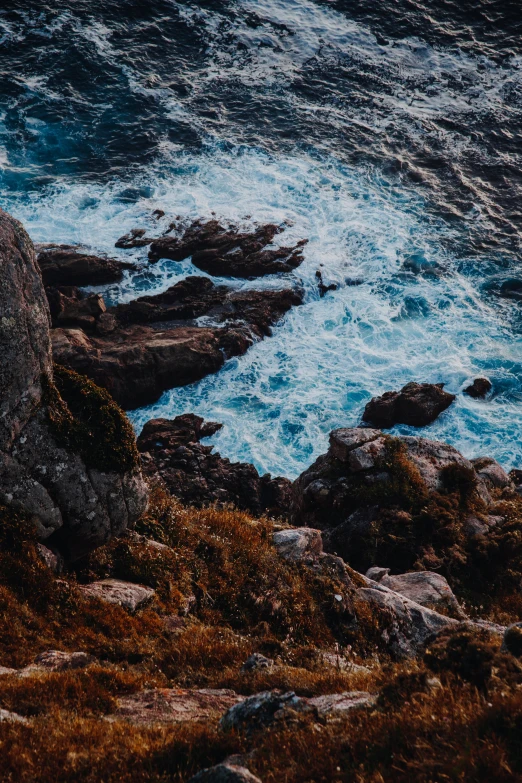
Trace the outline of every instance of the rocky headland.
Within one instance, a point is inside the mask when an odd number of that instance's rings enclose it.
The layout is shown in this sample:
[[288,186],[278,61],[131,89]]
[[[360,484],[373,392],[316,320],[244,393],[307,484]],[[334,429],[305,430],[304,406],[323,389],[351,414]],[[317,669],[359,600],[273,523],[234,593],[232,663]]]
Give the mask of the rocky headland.
[[[149,421],[137,441],[123,410],[156,398],[163,390],[204,376],[270,333],[270,327],[301,299],[294,285],[271,291],[239,290],[193,275],[163,293],[107,309],[99,294],[86,296],[77,286],[126,272],[115,262],[57,247],[35,250],[21,224],[0,211],[0,349],[0,723],[1,771],[6,780],[59,781],[297,781],[516,780],[522,773],[518,741],[522,724],[522,472],[507,473],[488,456],[471,461],[450,446],[418,436],[396,437],[382,430],[402,421],[419,427],[442,413],[454,399],[438,385],[412,384],[372,401],[362,416],[371,425],[333,430],[328,450],[293,483],[282,477],[260,476],[251,465],[230,462],[200,442],[222,426],[191,415]],[[246,235],[210,221],[153,241],[137,230],[119,241],[121,247],[150,244],[151,257],[187,258],[207,272],[248,276],[294,270],[302,248],[265,249],[277,231],[267,226]],[[476,396],[488,393],[487,384],[478,383]]]

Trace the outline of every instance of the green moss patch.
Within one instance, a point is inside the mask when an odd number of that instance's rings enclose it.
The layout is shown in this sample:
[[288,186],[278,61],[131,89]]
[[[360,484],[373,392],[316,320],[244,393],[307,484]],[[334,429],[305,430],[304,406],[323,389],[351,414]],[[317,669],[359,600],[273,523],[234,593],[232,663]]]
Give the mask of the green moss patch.
[[59,365],[54,365],[54,382],[46,377],[44,386],[49,419],[53,434],[60,445],[81,455],[87,466],[105,472],[125,473],[137,466],[139,458],[133,429],[127,417],[107,391],[99,387],[89,379]]

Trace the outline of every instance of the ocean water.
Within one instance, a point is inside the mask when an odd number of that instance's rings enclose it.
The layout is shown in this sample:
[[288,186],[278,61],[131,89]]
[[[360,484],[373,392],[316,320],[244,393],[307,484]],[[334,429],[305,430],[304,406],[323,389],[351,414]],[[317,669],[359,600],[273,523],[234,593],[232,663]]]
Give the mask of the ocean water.
[[[464,12],[458,3],[334,2],[303,0],[235,0],[231,2],[105,2],[76,0],[55,9],[39,1],[0,8],[0,204],[25,223],[34,240],[82,244],[99,252],[144,262],[141,271],[128,273],[121,284],[100,289],[111,303],[162,291],[195,270],[189,261],[145,264],[147,249],[116,251],[114,241],[134,226],[160,233],[172,218],[220,217],[248,227],[261,220],[288,224],[278,243],[308,237],[303,265],[292,274],[253,281],[217,280],[238,287],[302,286],[306,299],[275,327],[271,336],[199,383],[166,392],[156,404],[130,413],[137,430],[151,417],[193,412],[226,425],[211,441],[229,459],[253,462],[259,470],[294,478],[325,450],[331,428],[356,425],[369,398],[414,380],[445,383],[458,400],[431,425],[420,430],[400,426],[393,430],[449,441],[467,456],[491,455],[507,468],[522,467],[522,304],[497,296],[502,281],[521,278],[522,56],[519,15],[509,3],[473,2]],[[493,396],[482,402],[458,393],[478,374],[493,380]],[[339,288],[319,298],[316,270]],[[155,208],[167,212],[159,223],[150,215]]]

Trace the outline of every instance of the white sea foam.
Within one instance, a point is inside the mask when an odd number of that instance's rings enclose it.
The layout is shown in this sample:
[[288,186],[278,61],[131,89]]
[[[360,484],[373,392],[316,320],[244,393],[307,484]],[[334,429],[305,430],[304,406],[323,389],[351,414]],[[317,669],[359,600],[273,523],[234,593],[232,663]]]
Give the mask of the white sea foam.
[[[114,240],[131,228],[142,226],[159,233],[176,214],[188,219],[215,213],[221,218],[248,223],[247,214],[259,221],[292,222],[280,241],[309,238],[303,265],[295,272],[305,288],[305,304],[291,311],[268,339],[255,345],[246,356],[228,362],[221,372],[192,386],[167,392],[158,403],[131,415],[138,429],[148,418],[191,411],[226,424],[212,441],[224,456],[253,462],[260,470],[294,477],[326,448],[328,432],[334,427],[356,425],[369,397],[412,381],[446,382],[448,390],[458,393],[474,375],[489,375],[497,392],[491,401],[476,401],[460,394],[455,404],[421,434],[450,442],[469,456],[492,455],[506,467],[522,464],[522,444],[519,433],[522,423],[522,339],[509,328],[515,304],[486,301],[479,293],[480,280],[459,275],[445,249],[449,227],[426,216],[423,203],[416,194],[372,170],[348,168],[333,158],[313,158],[303,154],[278,158],[254,149],[223,151],[218,144],[199,157],[165,151],[162,164],[132,184],[144,194],[136,200],[125,199],[124,185],[65,184],[30,202],[7,205],[26,225],[36,241],[80,242],[100,251],[138,260],[146,258],[146,250],[114,251]],[[143,291],[159,292],[194,270],[189,261],[179,264],[167,261],[127,278],[122,287],[109,292],[111,298],[126,300]],[[326,282],[337,282],[341,288],[319,299],[315,274],[321,263]],[[286,284],[290,280],[271,278],[255,282],[258,287]],[[158,225],[149,215],[157,207],[168,214]],[[413,432],[402,426],[395,431]]]

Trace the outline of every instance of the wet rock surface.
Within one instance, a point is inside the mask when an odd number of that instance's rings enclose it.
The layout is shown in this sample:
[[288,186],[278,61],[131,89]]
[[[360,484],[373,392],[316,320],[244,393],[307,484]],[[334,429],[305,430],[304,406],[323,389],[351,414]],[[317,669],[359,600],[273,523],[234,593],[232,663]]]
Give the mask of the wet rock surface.
[[421,384],[413,382],[403,387],[400,392],[387,392],[380,397],[373,398],[366,406],[363,415],[363,421],[367,422],[381,428],[389,428],[399,423],[420,427],[431,423],[456,400],[454,395],[448,393],[443,390],[444,384]]
[[[184,280],[159,295],[143,297],[128,304],[122,304],[100,314],[95,324],[90,324],[87,331],[83,328],[57,328],[52,331],[53,351],[56,361],[86,375],[108,390],[117,402],[125,408],[133,408],[155,401],[164,390],[194,382],[220,369],[227,358],[245,353],[254,341],[270,334],[271,327],[292,307],[302,303],[302,294],[292,289],[261,291],[235,291],[224,286],[216,286],[206,278],[192,277]],[[208,317],[208,326],[197,325],[195,318]]]
[[236,227],[225,227],[216,220],[205,221],[197,220],[178,236],[165,236],[152,242],[149,253],[149,260],[154,261],[164,258],[181,261],[191,256],[193,265],[213,276],[252,278],[275,273],[290,272],[300,265],[303,259],[301,249],[307,240],[300,241],[296,246],[267,249],[277,234],[283,231],[284,227],[271,224],[261,226],[250,232],[242,232]]
[[114,259],[96,256],[88,253],[83,253],[77,247],[62,245],[37,246],[38,251],[37,260],[45,286],[87,286],[100,285],[120,281],[125,270],[134,269],[134,265]]
[[292,502],[292,486],[290,481],[284,478],[273,478],[268,474],[261,477],[253,465],[246,463],[233,463],[213,451],[213,446],[201,445],[200,440],[217,432],[222,425],[212,422],[206,422],[201,418],[192,414],[184,414],[172,420],[161,419],[151,420],[146,423],[138,439],[138,447],[142,454],[143,473],[151,478],[159,476],[172,494],[188,504],[202,506],[214,503],[233,503],[237,508],[259,514],[264,513],[282,515],[289,513]]
[[89,394],[91,413],[97,410],[99,421],[104,420],[101,412],[104,405],[107,419],[121,435],[121,442],[106,448],[109,454],[121,446],[120,458],[109,463],[94,456],[88,449],[93,434],[82,420],[83,410],[71,411],[56,387],[58,377],[52,367],[49,328],[49,311],[32,243],[21,225],[4,212],[0,212],[0,265],[3,284],[0,293],[0,395],[2,399],[2,416],[0,420],[0,501],[26,514],[34,520],[40,542],[50,539],[49,546],[71,559],[78,557],[123,532],[146,508],[147,492],[137,465],[135,445],[130,425],[121,412],[94,387],[85,388],[81,379],[72,376],[60,382],[63,392],[67,388],[70,404],[78,395]]
[[479,399],[483,399],[490,392],[492,388],[492,384],[490,380],[486,378],[477,378],[468,386],[464,389],[464,393],[473,398]]

